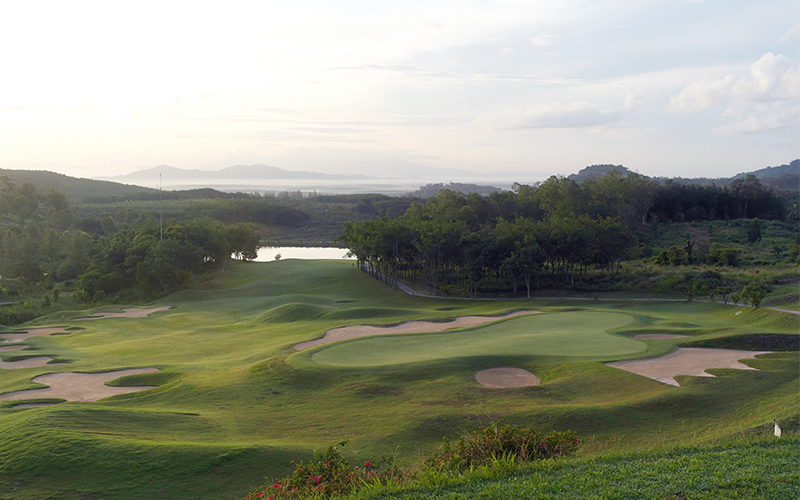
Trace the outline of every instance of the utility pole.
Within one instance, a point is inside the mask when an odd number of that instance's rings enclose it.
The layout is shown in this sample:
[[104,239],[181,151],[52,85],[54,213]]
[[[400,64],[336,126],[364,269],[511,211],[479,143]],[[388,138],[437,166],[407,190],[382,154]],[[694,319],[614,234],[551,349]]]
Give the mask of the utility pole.
[[162,194],[162,190],[161,173],[159,173],[159,200],[160,222],[160,241],[163,241],[163,209]]

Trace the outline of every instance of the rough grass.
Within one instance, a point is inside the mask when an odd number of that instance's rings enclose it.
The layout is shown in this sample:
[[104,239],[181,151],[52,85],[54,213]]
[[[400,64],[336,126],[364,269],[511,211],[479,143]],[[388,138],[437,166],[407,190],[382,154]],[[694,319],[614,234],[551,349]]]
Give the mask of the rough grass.
[[393,492],[365,491],[346,497],[351,500],[384,499],[408,500],[415,499],[495,499],[524,498],[574,500],[620,498],[633,499],[703,500],[708,499],[750,499],[795,500],[800,494],[800,473],[797,468],[800,457],[800,443],[795,439],[762,439],[737,442],[715,447],[673,447],[648,453],[620,454],[589,459],[565,460],[533,464],[515,468],[510,471],[480,470],[453,481],[444,480],[427,485],[398,488]]
[[[56,498],[159,499],[242,497],[269,476],[283,476],[291,470],[290,461],[309,459],[312,451],[349,438],[353,457],[396,453],[398,463],[408,465],[436,448],[443,436],[455,437],[482,424],[495,422],[535,428],[542,432],[572,430],[582,439],[584,456],[598,456],[610,451],[651,449],[673,443],[710,442],[797,414],[799,361],[796,350],[769,355],[747,362],[761,371],[717,370],[718,378],[683,378],[679,389],[602,365],[603,361],[641,355],[618,351],[596,358],[572,354],[553,356],[514,351],[456,352],[452,358],[365,367],[333,367],[314,362],[311,352],[294,352],[292,345],[322,336],[329,328],[359,324],[388,325],[415,319],[444,321],[462,315],[495,315],[525,308],[553,312],[540,316],[544,321],[568,315],[560,310],[577,306],[566,301],[470,301],[410,297],[373,281],[345,261],[286,261],[274,263],[236,263],[197,289],[179,292],[156,304],[176,307],[143,319],[114,318],[85,322],[67,335],[26,339],[38,354],[72,361],[67,366],[6,370],[0,374],[0,393],[32,388],[35,375],[60,371],[104,371],[137,367],[159,367],[161,372],[129,377],[123,383],[158,385],[154,390],[118,396],[93,403],[67,403],[32,409],[13,408],[12,402],[0,402],[0,499]],[[581,303],[579,314],[592,324],[603,318],[625,318],[587,327],[612,345],[644,345],[646,356],[660,355],[686,342],[757,334],[797,334],[799,318],[783,313],[706,303],[603,301]],[[478,386],[473,376],[478,370],[498,366],[515,366],[533,371],[543,382],[539,387],[499,390]],[[632,340],[627,331],[647,328],[696,331],[690,339]],[[267,320],[261,316],[285,305],[323,312],[317,319],[295,315]],[[63,325],[86,311],[35,320],[36,326]],[[484,328],[498,336],[516,328],[501,323]],[[563,328],[566,336],[584,329],[577,324]],[[460,332],[480,335],[480,328]]]

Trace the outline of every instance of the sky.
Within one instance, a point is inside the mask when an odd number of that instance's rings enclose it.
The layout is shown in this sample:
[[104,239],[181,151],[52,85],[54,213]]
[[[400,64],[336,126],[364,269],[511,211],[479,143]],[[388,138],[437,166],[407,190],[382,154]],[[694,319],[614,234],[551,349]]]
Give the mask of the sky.
[[800,4],[795,0],[509,0],[499,1],[417,0],[105,1],[0,1],[0,168],[49,170],[82,177],[119,175],[158,165],[213,170],[237,164],[265,164],[292,170],[393,176],[410,164],[455,169],[522,182],[569,174],[591,164],[621,164],[641,174],[654,176],[721,177],[787,163],[800,155]]

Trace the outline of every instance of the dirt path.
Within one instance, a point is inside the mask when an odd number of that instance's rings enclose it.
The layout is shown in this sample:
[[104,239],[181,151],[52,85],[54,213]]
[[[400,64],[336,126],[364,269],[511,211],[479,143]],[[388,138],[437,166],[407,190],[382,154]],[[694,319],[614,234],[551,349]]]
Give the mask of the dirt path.
[[754,351],[696,348],[680,348],[673,353],[657,358],[610,362],[605,365],[641,375],[663,383],[675,386],[680,386],[674,377],[680,375],[686,375],[704,377],[715,377],[704,370],[714,368],[720,368],[750,370],[757,370],[739,361],[743,359],[754,359],[757,355],[770,353],[772,351]]
[[[667,298],[630,298],[624,299],[593,297],[531,297],[533,298],[521,300],[568,300],[591,301],[643,301],[666,302],[687,302],[689,299]],[[406,284],[399,281],[395,283],[396,288],[409,295],[420,297],[442,299],[479,300],[514,300],[516,299],[498,298],[481,298],[451,297],[427,294],[419,292]],[[791,310],[779,308],[767,307],[768,309],[791,314],[800,315],[800,311]],[[698,302],[719,303],[710,300],[698,299],[694,298],[693,302]],[[753,307],[747,305],[732,303],[727,305],[739,307]]]
[[435,332],[487,323],[520,315],[533,314],[539,313],[539,311],[521,311],[504,316],[491,317],[485,316],[465,316],[459,317],[452,321],[442,323],[423,321],[409,321],[394,326],[384,327],[360,325],[338,328],[329,330],[323,338],[297,344],[293,348],[298,351],[337,341],[370,336],[394,334]]

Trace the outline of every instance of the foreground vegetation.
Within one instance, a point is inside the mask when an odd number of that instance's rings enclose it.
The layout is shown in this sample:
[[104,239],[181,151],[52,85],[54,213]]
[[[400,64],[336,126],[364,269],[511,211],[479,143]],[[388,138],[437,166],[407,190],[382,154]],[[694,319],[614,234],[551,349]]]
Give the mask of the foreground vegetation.
[[[29,338],[26,350],[0,353],[5,361],[45,355],[68,365],[2,371],[0,393],[36,387],[31,379],[40,374],[61,371],[91,372],[156,366],[160,372],[125,377],[119,384],[158,386],[152,390],[113,397],[93,403],[68,403],[36,408],[20,408],[25,401],[0,401],[0,498],[104,498],[111,499],[242,498],[264,483],[264,477],[281,478],[295,470],[291,461],[307,461],[330,444],[350,440],[342,454],[356,464],[390,452],[400,470],[408,470],[438,450],[443,435],[454,440],[475,428],[492,422],[532,428],[543,433],[573,431],[581,441],[581,460],[614,452],[656,449],[678,443],[709,444],[769,423],[793,421],[797,414],[798,359],[796,346],[747,362],[760,371],[712,370],[717,378],[678,377],[682,387],[674,387],[603,365],[604,361],[662,355],[685,343],[768,333],[794,337],[798,331],[798,316],[774,311],[702,302],[523,300],[490,301],[413,297],[379,284],[345,261],[300,261],[288,259],[270,263],[232,262],[195,288],[171,294],[153,304],[174,306],[143,319],[114,318],[72,324],[71,319],[111,308],[65,311],[33,321],[24,326],[60,325],[77,328],[67,335]],[[354,340],[297,352],[291,346],[321,336],[331,327],[362,324],[394,324],[411,319],[443,320],[464,315],[497,315],[532,308],[546,313],[462,330],[465,336],[451,334],[454,356],[413,361],[391,360],[373,366],[345,366],[315,361],[315,356],[334,356],[340,347],[362,348],[365,357],[381,349],[374,342],[429,338],[422,334]],[[574,345],[573,336],[585,335],[584,322],[559,321],[577,314],[627,318],[594,334],[612,349],[598,356],[590,346],[569,352],[470,350],[481,333],[535,329],[534,318],[559,323],[564,346]],[[526,368],[541,378],[541,386],[513,389],[493,389],[476,384],[475,372],[500,365]],[[688,339],[639,340],[631,337],[644,332],[685,333]],[[641,348],[616,350],[616,341],[632,342]],[[764,351],[757,341],[748,348]],[[797,431],[789,424],[785,437]]]
[[353,500],[382,499],[408,500],[417,499],[487,499],[502,500],[512,498],[575,500],[619,498],[634,499],[651,499],[655,498],[693,500],[750,499],[793,500],[800,494],[800,477],[796,465],[800,459],[800,443],[796,438],[780,440],[773,438],[742,439],[713,446],[693,446],[665,447],[649,452],[608,454],[601,457],[562,460],[509,467],[501,465],[472,472],[456,478],[424,479],[416,483],[381,491],[377,488],[367,488],[346,498]]

